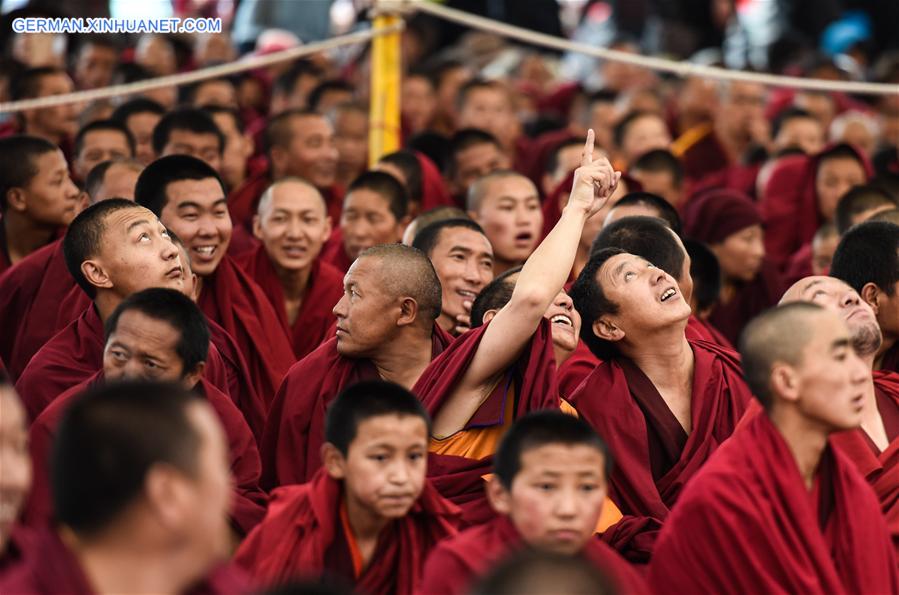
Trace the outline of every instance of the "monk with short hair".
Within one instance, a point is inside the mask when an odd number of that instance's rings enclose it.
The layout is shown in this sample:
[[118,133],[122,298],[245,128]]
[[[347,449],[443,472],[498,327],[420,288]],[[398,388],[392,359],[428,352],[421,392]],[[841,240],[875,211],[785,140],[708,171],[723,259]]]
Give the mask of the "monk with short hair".
[[814,304],[791,303],[766,312],[749,323],[741,338],[740,349],[745,378],[766,412],[751,419],[717,450],[686,487],[659,538],[648,577],[650,585],[661,592],[680,593],[716,592],[735,593],[808,592],[831,593],[899,593],[899,573],[879,502],[853,462],[831,443],[833,433],[857,428],[863,419],[866,383],[871,380],[868,366],[855,352],[851,333],[839,316]]

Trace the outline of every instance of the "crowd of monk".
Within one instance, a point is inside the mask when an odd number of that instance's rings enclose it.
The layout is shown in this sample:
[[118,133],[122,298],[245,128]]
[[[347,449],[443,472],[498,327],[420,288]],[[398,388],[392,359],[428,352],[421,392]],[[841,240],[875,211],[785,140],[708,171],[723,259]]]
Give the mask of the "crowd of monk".
[[[27,110],[0,140],[0,593],[344,593],[413,595],[483,593],[899,593],[899,127],[867,127],[871,117],[854,98],[825,93],[776,95],[755,83],[687,80],[667,105],[651,87],[589,94],[565,89],[571,109],[562,127],[527,136],[517,124],[514,86],[467,76],[464,65],[447,63],[432,73],[410,72],[403,84],[404,147],[367,166],[368,113],[349,83],[331,78],[315,61],[301,61],[276,74],[267,113],[253,115],[230,78],[197,83],[176,103],[164,93],[124,99],[113,111],[85,110],[78,128],[71,106]],[[25,69],[11,84],[17,99],[63,93],[75,88],[65,69]]]

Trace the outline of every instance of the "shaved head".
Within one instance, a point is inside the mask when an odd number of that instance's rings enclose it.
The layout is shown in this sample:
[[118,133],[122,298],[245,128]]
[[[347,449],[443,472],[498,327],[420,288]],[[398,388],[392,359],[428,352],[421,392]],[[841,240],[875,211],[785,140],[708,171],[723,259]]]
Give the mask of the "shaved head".
[[418,305],[422,325],[430,328],[441,312],[441,284],[434,268],[427,256],[420,250],[400,244],[386,244],[373,247],[362,252],[358,259],[377,259],[380,264],[381,284],[385,291],[397,297],[412,297]]
[[270,185],[262,194],[259,201],[257,209],[257,213],[261,218],[270,210],[275,192],[284,192],[288,194],[296,192],[306,192],[318,197],[320,199],[323,211],[327,212],[327,207],[325,201],[320,192],[316,187],[301,178],[293,176],[289,176],[278,180]]
[[794,283],[784,294],[779,303],[784,304],[800,302],[813,303],[835,313],[843,319],[850,331],[853,347],[860,357],[875,355],[882,343],[882,334],[872,309],[851,286],[838,279],[826,276],[808,276]]

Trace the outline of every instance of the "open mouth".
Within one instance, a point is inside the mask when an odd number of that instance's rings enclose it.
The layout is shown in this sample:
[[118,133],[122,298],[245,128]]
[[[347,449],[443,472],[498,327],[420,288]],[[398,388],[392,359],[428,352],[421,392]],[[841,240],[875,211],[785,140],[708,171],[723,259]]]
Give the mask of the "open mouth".
[[677,295],[677,291],[672,286],[662,293],[660,300],[662,303],[666,302]]
[[203,259],[210,259],[214,256],[217,251],[218,245],[207,245],[205,246],[200,246],[194,247],[193,251]]
[[457,294],[467,300],[473,301],[477,297],[478,293],[474,291],[467,290],[461,289],[457,289],[456,292]]
[[533,238],[533,234],[529,232],[523,232],[515,235],[515,241],[519,243],[530,242]]
[[301,257],[307,253],[306,249],[302,247],[296,246],[286,246],[282,248],[286,255],[292,257]]
[[550,319],[550,323],[555,324],[564,325],[573,328],[573,322],[569,316],[563,314],[559,314],[554,316]]

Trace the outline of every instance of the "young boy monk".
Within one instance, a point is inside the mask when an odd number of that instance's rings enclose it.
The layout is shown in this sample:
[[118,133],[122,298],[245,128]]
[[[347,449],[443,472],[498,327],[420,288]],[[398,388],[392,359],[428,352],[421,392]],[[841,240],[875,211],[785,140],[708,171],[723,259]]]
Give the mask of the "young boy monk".
[[410,594],[418,587],[425,558],[439,540],[454,534],[458,509],[440,497],[426,479],[427,449],[430,426],[429,418],[416,396],[398,385],[380,380],[361,382],[343,391],[328,409],[322,455],[324,466],[307,484],[287,486],[274,490],[267,517],[246,539],[236,556],[237,563],[249,570],[260,583],[283,583],[298,577],[316,578],[333,577],[355,585],[358,591],[373,594]]
[[607,473],[611,466],[611,459],[604,443],[588,424],[578,418],[556,411],[543,411],[529,414],[519,420],[507,431],[494,458],[494,473],[487,487],[488,499],[499,516],[485,524],[469,529],[440,543],[427,559],[421,592],[434,595],[466,593],[473,583],[509,554],[529,547],[543,551],[585,558],[613,578],[621,593],[645,592],[642,579],[614,550],[594,536],[594,529],[600,516],[607,491]]

